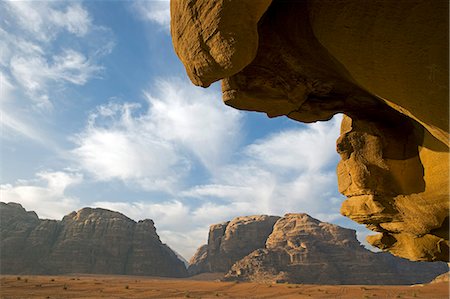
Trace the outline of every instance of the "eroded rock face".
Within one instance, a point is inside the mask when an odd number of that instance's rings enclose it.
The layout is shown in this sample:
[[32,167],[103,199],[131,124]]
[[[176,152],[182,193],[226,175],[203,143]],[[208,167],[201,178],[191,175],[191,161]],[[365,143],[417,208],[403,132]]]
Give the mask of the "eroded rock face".
[[283,115],[302,122],[311,122],[330,119],[336,113],[346,114],[337,147],[342,159],[338,167],[339,189],[348,199],[342,206],[341,213],[379,233],[367,239],[375,246],[411,260],[449,260],[449,233],[448,229],[449,199],[448,34],[448,2],[411,0],[389,1],[370,1],[362,6],[359,0],[330,1],[316,0],[295,1],[281,0],[265,1],[206,1],[171,0],[171,29],[174,47],[194,84],[205,87],[221,78],[224,103],[239,109],[265,112],[270,117]]
[[428,282],[449,269],[445,263],[433,263],[413,262],[384,253],[373,253],[362,247],[357,240],[355,231],[320,221],[305,214],[287,214],[276,222],[270,235],[267,239],[265,246],[254,251],[234,264],[226,275],[224,279],[233,280],[268,282],[311,283],[316,284],[408,284]]
[[62,221],[48,220],[40,220],[34,212],[27,212],[21,205],[13,203],[0,203],[0,222],[1,226],[0,243],[1,265],[0,269],[2,274],[53,274],[76,273],[118,274],[133,275],[148,275],[178,277],[184,277],[187,273],[183,262],[179,260],[171,249],[160,241],[152,220],[144,220],[137,223],[120,213],[98,208],[85,208],[64,217]]
[[442,156],[442,163],[447,163],[446,153],[432,153],[420,146],[423,135],[417,135],[418,130],[411,126],[406,121],[402,124],[385,124],[371,120],[352,119],[344,116],[341,128],[341,135],[338,140],[337,147],[342,159],[337,168],[339,191],[348,198],[341,207],[342,214],[360,223],[366,224],[370,229],[382,233],[368,238],[370,243],[382,249],[388,249],[391,253],[414,260],[448,260],[449,251],[448,244],[448,191],[446,183],[438,180],[436,170],[441,168],[442,174],[446,174],[445,166],[438,163],[433,170],[428,168],[421,162],[433,156]]
[[199,248],[194,256],[191,260],[188,270],[189,274],[193,275],[204,272],[227,272],[235,262],[255,250],[264,246],[267,238],[272,231],[273,225],[280,218],[276,216],[258,215],[260,216],[252,216],[238,217],[229,222],[213,225],[211,225],[208,238],[208,244]]

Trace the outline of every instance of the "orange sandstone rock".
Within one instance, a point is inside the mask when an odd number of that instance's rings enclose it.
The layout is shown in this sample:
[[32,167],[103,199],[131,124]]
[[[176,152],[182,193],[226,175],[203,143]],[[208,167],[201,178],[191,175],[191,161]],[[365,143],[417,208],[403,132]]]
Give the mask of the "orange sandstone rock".
[[369,238],[369,242],[396,255],[413,260],[449,260],[449,173],[448,2],[412,0],[389,1],[379,0],[364,2],[357,0],[330,1],[316,0],[294,1],[283,0],[265,1],[206,1],[171,0],[171,29],[174,47],[193,83],[205,87],[222,78],[222,90],[225,103],[238,109],[264,112],[270,117],[283,115],[302,122],[311,122],[330,119],[336,112],[345,114],[337,149],[342,158],[337,170],[340,191],[349,198],[342,206],[343,214],[379,233]]

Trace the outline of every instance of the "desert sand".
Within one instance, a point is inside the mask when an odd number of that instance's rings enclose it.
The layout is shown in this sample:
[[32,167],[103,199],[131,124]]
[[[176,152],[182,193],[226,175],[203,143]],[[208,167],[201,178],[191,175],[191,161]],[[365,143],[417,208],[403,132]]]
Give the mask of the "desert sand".
[[0,287],[1,298],[136,298],[436,298],[441,299],[449,297],[449,286],[447,282],[423,285],[407,286],[340,285],[336,286],[326,285],[280,284],[245,283],[210,281],[218,276],[212,275],[202,276],[189,279],[170,279],[154,277],[128,276],[75,275],[53,276],[5,275],[0,277],[1,283]]

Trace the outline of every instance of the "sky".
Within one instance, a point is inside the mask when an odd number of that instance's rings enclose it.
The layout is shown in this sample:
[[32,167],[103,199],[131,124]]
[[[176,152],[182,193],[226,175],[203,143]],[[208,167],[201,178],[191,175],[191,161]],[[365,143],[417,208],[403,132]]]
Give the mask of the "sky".
[[60,220],[65,215],[85,207],[99,207],[118,211],[137,221],[148,218],[153,220],[161,240],[187,259],[191,258],[197,248],[206,243],[210,225],[230,220],[238,216],[264,214],[307,213],[315,218],[357,230],[359,240],[363,242],[369,231],[339,214],[339,209],[344,197],[338,193],[335,169],[340,157],[335,153],[335,141],[339,135],[340,115],[327,122],[304,124],[282,117],[270,119],[263,113],[238,111],[223,104],[218,82],[207,89],[193,86],[188,79],[183,66],[175,54],[171,43],[169,1],[0,1],[0,106],[1,146],[0,201],[21,203],[26,210],[36,211],[40,218]]

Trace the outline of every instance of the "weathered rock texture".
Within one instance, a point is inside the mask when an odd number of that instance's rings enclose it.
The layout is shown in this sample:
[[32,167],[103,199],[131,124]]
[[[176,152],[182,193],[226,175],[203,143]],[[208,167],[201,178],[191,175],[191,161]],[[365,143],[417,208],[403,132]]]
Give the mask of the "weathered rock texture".
[[[357,241],[355,231],[320,221],[305,214],[288,214],[283,217],[254,216],[250,217],[239,217],[228,223],[211,226],[208,243],[200,248],[192,260],[189,269],[192,275],[203,272],[228,272],[225,276],[226,280],[328,284],[407,284],[429,282],[438,275],[449,270],[446,263],[438,262],[434,263],[412,262],[401,258],[395,257],[388,253],[374,253],[366,249]],[[221,259],[228,262],[223,263],[216,259],[210,259],[210,252]],[[217,249],[227,247],[227,251]],[[226,246],[222,245],[226,239]]]
[[99,208],[85,208],[64,217],[62,221],[50,220],[42,220],[33,212],[27,212],[21,205],[14,203],[0,203],[0,274],[53,274],[76,273],[120,274],[133,275],[148,275],[178,277],[185,277],[187,273],[183,263],[168,246],[162,244],[157,234],[152,220],[134,221],[119,213]]
[[272,233],[268,238],[264,248],[255,251],[233,265],[231,269],[226,275],[226,279],[232,279],[258,281],[276,281],[296,283],[335,284],[408,284],[428,282],[448,269],[446,263],[435,263],[413,262],[384,253],[373,253],[361,246],[357,240],[355,231],[317,220],[305,214],[288,214],[276,222]]
[[275,222],[281,217],[262,215],[260,216],[252,216],[238,217],[229,222],[213,225],[210,228],[208,239],[208,244],[201,246],[191,260],[188,270],[189,274],[193,275],[204,272],[227,272],[233,264],[253,251],[264,246],[267,238],[271,233]]
[[330,119],[336,113],[345,113],[341,136],[337,145],[342,161],[338,167],[339,189],[348,199],[342,206],[342,214],[380,233],[368,239],[371,244],[397,255],[413,260],[449,260],[449,233],[448,226],[449,202],[448,31],[448,1],[401,0],[397,1],[374,0],[362,3],[358,0],[329,1],[317,0],[294,1],[284,0],[263,1],[215,0],[171,0],[171,32],[175,49],[193,83],[205,87],[222,78],[223,98],[226,104],[240,109],[264,112],[270,117],[284,115],[302,122],[311,122]]

